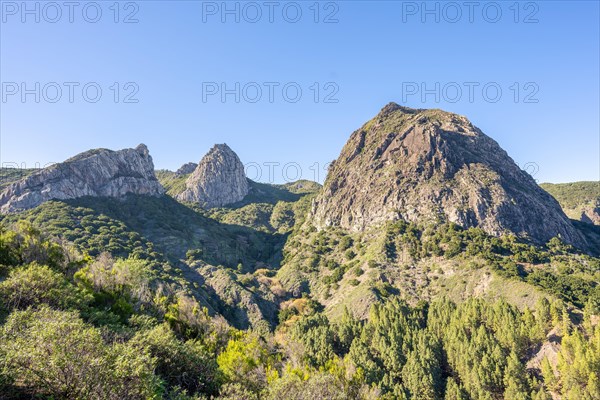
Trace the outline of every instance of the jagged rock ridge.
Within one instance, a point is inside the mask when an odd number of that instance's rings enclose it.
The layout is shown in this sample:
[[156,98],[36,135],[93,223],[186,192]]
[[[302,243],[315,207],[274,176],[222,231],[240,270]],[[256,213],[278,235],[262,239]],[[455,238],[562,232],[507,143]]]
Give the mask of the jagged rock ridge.
[[186,190],[177,196],[179,200],[184,201],[198,203],[204,207],[210,208],[223,206],[241,201],[249,192],[249,184],[245,175],[244,166],[235,152],[225,144],[216,144],[202,159],[195,170],[188,178],[186,182]]
[[5,188],[0,194],[0,211],[4,213],[15,212],[33,208],[48,200],[64,200],[87,196],[93,196],[120,197],[127,194],[154,195],[161,195],[165,191],[156,178],[152,159],[147,148],[143,143],[133,149],[127,149],[116,151],[105,149],[90,150],[75,156],[65,161],[37,171]]
[[449,221],[465,227],[480,227],[490,234],[499,235],[508,231],[542,244],[558,234],[567,242],[579,246],[584,246],[584,239],[565,215],[556,200],[538,186],[531,176],[519,168],[501,147],[462,116],[438,110],[413,109],[390,103],[373,119],[352,134],[338,158],[331,166],[322,192],[314,202],[312,212],[314,222],[319,227],[334,225],[353,230],[360,231],[388,220],[402,219],[418,223]]

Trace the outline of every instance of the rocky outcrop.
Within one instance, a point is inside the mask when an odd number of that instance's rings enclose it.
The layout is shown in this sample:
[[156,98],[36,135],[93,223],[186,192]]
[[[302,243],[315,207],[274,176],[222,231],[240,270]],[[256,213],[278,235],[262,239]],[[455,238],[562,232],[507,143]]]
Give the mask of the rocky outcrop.
[[451,221],[464,227],[479,227],[495,236],[509,231],[542,244],[558,234],[567,242],[582,247],[584,240],[565,215],[555,199],[539,187],[531,176],[519,168],[501,147],[462,116],[438,110],[411,109],[390,103],[375,118],[353,133],[338,158],[330,168],[323,190],[313,204],[312,219],[318,227],[333,225],[360,231],[389,220],[402,219],[418,223]]
[[190,174],[197,168],[198,164],[192,162],[188,162],[180,167],[175,173],[175,177],[179,177]]
[[587,207],[584,207],[579,218],[581,221],[596,225],[600,225],[600,201],[597,201],[595,205],[591,205]]
[[48,200],[64,200],[87,196],[95,196],[120,197],[129,193],[144,195],[160,195],[165,191],[156,178],[152,159],[145,145],[141,144],[134,149],[127,149],[116,151],[105,149],[99,149],[87,151],[65,161],[37,171],[5,188],[0,194],[0,211],[4,214],[33,208]]
[[186,182],[186,190],[177,196],[178,200],[189,202],[198,203],[205,208],[219,207],[238,202],[242,200],[249,192],[249,184],[244,171],[244,167],[236,153],[231,150],[226,144],[217,144],[204,156],[193,173],[188,178]]

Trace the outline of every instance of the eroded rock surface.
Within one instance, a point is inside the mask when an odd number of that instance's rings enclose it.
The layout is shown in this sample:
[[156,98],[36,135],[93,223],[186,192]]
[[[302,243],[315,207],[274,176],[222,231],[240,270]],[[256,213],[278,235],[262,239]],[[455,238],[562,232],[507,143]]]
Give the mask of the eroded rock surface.
[[249,192],[249,184],[245,175],[244,166],[235,152],[225,144],[217,144],[204,156],[194,171],[188,178],[186,182],[186,190],[177,196],[178,200],[189,202],[198,203],[205,208],[219,207],[238,202],[242,200]]
[[542,244],[558,234],[567,242],[581,247],[584,240],[565,215],[555,199],[539,187],[532,177],[520,168],[496,142],[484,134],[464,117],[439,110],[413,109],[390,103],[374,118],[352,134],[338,158],[331,166],[322,192],[314,202],[312,212],[315,224],[320,227],[334,225],[356,231],[360,231],[388,220],[402,219],[418,223],[450,221],[464,227],[479,227],[493,235],[511,232]]
[[5,188],[0,194],[0,212],[5,213],[20,211],[33,208],[48,200],[66,200],[85,196],[108,197],[120,197],[127,194],[154,195],[161,195],[165,191],[156,178],[152,159],[146,146],[141,144],[134,149],[127,149],[116,151],[105,149],[90,150],[75,156],[65,161],[37,171]]

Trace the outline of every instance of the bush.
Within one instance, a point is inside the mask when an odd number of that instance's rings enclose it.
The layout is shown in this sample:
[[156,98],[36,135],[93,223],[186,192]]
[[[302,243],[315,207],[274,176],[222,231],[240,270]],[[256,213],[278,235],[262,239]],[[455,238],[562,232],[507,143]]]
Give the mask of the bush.
[[231,383],[241,383],[246,388],[256,393],[263,389],[266,384],[266,377],[264,374],[265,369],[268,365],[268,353],[258,337],[250,335],[245,335],[241,339],[229,341],[226,348],[217,358],[219,369],[227,381]]
[[107,253],[102,253],[94,262],[75,273],[74,277],[80,286],[94,293],[96,306],[110,307],[112,311],[124,318],[128,318],[133,311],[140,308],[142,304],[151,304],[153,293],[150,288],[151,282],[155,277],[148,261],[135,259],[119,259],[115,260]]
[[320,256],[316,255],[312,255],[308,260],[308,267],[309,271],[315,270],[318,266],[320,261]]
[[325,264],[326,267],[330,270],[334,270],[339,267],[339,265],[336,261],[332,259],[328,259]]
[[352,238],[348,236],[345,236],[340,240],[339,245],[341,251],[344,251],[352,247],[353,246],[353,242]]
[[294,307],[289,307],[279,311],[278,316],[279,323],[282,323],[286,321],[290,318],[295,315],[298,315],[298,310]]
[[85,298],[77,291],[75,287],[60,274],[52,270],[46,266],[41,266],[34,263],[27,266],[21,267],[12,271],[7,279],[0,283],[0,300],[10,309],[24,309],[31,306],[36,306],[44,303],[49,305],[54,308],[69,308],[83,305],[90,300]]
[[356,257],[356,253],[351,249],[350,249],[345,252],[345,257],[347,260],[351,260],[355,258]]
[[133,339],[131,343],[143,353],[147,352],[156,359],[156,368],[155,372],[159,375],[172,387],[178,387],[192,393],[216,394],[218,384],[216,363],[208,351],[203,347],[201,342],[193,341],[182,342],[176,338],[173,332],[167,325],[163,324],[148,331],[139,332]]
[[16,385],[44,397],[67,399],[94,398],[116,398],[139,399],[154,398],[160,394],[160,383],[153,374],[154,365],[150,356],[146,353],[135,350],[125,344],[117,344],[109,347],[103,342],[100,331],[84,323],[75,313],[52,310],[44,306],[38,310],[16,311],[10,315],[7,321],[0,331],[0,354],[4,360],[4,372],[10,381]]
[[356,398],[346,391],[344,382],[331,375],[324,372],[319,372],[304,379],[293,373],[287,373],[281,378],[274,381],[269,387],[267,399],[271,400],[286,399],[316,399],[343,400],[351,398]]

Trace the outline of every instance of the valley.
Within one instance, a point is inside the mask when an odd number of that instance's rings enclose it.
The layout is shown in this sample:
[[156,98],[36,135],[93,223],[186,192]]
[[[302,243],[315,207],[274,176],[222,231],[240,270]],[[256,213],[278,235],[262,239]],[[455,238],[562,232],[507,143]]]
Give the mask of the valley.
[[[600,399],[600,221],[596,218],[600,194],[595,182],[538,185],[498,144],[462,116],[439,110],[413,109],[390,103],[351,135],[322,185],[308,180],[272,185],[246,179],[243,162],[227,144],[217,144],[197,163],[187,162],[177,171],[155,170],[150,152],[143,143],[134,149],[89,151],[43,170],[1,170],[0,184],[0,398],[19,398],[314,399],[532,399]],[[92,375],[85,364],[98,365]]]

